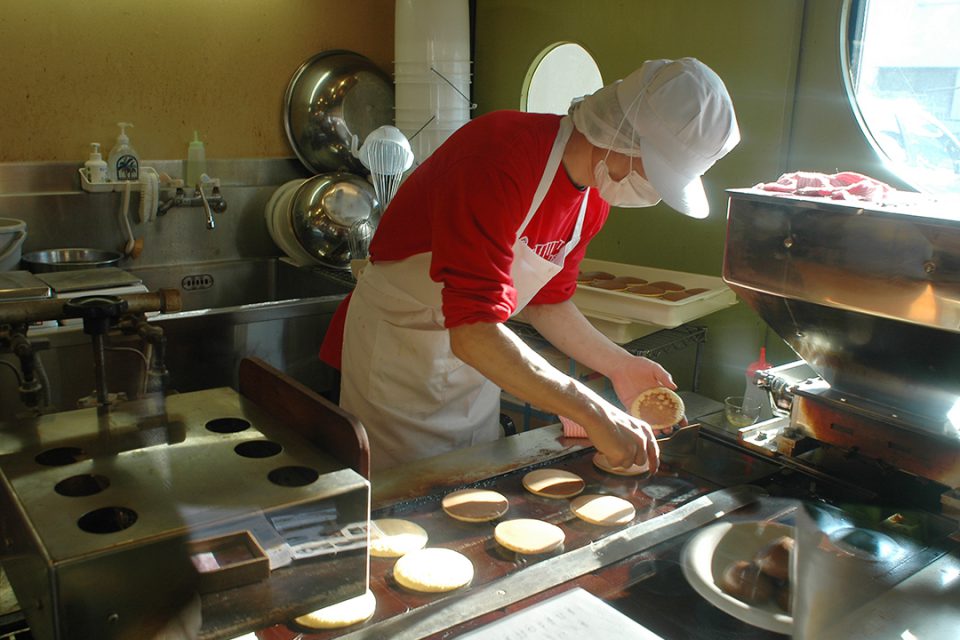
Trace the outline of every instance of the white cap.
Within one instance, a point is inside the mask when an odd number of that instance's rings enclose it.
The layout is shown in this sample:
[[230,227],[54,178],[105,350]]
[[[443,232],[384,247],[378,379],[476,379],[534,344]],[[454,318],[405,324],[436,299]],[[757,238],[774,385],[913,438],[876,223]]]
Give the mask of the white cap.
[[647,180],[655,187],[665,202],[678,211],[694,218],[706,218],[710,211],[700,177],[717,161],[735,147],[741,139],[731,99],[721,79],[708,67],[693,57],[674,60],[649,60],[631,74],[572,104],[570,110],[574,124],[592,145],[642,159]]

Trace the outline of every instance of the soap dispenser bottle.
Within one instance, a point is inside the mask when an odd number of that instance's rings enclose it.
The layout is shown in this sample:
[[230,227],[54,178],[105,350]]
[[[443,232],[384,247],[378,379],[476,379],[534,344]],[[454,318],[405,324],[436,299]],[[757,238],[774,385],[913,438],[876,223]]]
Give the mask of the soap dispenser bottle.
[[105,183],[107,180],[108,169],[107,164],[102,158],[100,151],[100,143],[91,143],[91,151],[88,159],[84,164],[88,181],[93,184]]
[[201,177],[206,171],[205,150],[204,143],[199,139],[197,131],[194,131],[194,139],[188,144],[188,154],[185,175],[187,185],[194,186],[198,185],[201,181]]
[[108,178],[112,181],[139,181],[139,156],[131,145],[128,137],[125,132],[126,127],[133,127],[131,123],[119,122],[120,131],[116,143],[109,153],[108,162]]

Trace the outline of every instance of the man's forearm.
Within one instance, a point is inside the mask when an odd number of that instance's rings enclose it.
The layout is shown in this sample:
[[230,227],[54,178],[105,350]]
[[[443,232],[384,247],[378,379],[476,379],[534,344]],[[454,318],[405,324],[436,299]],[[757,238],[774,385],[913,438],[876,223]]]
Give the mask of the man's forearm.
[[456,327],[450,330],[451,347],[454,354],[507,392],[543,410],[586,423],[596,421],[596,413],[604,411],[605,402],[589,388],[559,371],[516,336],[512,331],[500,324],[478,323]]
[[534,328],[556,348],[579,363],[593,370],[609,376],[610,370],[629,354],[599,331],[585,318],[570,300],[562,303],[547,305],[529,305],[524,311],[524,318],[531,323]]

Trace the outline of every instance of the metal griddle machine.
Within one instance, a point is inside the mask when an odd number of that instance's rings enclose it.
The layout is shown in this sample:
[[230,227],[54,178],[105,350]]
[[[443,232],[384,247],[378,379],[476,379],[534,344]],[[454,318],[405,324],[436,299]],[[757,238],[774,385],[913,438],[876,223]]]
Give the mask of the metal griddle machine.
[[[768,450],[786,464],[834,478],[901,510],[880,523],[869,522],[871,500],[857,514],[811,506],[798,519],[797,583],[806,589],[804,610],[796,612],[794,637],[850,637],[844,625],[897,617],[895,606],[911,611],[909,628],[918,635],[956,632],[956,601],[943,616],[934,616],[936,595],[957,587],[950,576],[960,575],[960,558],[946,554],[916,576],[931,583],[890,588],[903,578],[905,556],[883,532],[923,537],[924,518],[910,518],[910,511],[938,513],[960,521],[960,311],[960,211],[918,195],[903,195],[895,204],[875,205],[771,194],[752,190],[731,190],[723,276],[726,282],[804,361],[756,373],[756,383],[769,391],[779,415],[739,431],[740,443],[759,451]],[[835,541],[838,532],[860,537]],[[859,618],[849,613],[864,605]],[[926,594],[915,602],[906,596]]]
[[[265,363],[250,359],[240,362],[239,389],[221,388],[173,395],[152,384],[141,397],[119,402],[101,384],[121,328],[140,327],[151,334],[143,312],[169,309],[162,294],[79,297],[66,304],[56,300],[0,303],[0,334],[29,355],[27,328],[36,322],[70,315],[84,319],[84,331],[93,337],[97,379],[97,406],[0,423],[0,553],[4,570],[34,639],[149,639],[166,629],[183,629],[207,639],[230,638],[363,593],[369,581],[368,526],[370,509],[369,454],[363,429],[355,419]],[[164,341],[151,337],[159,352]]]

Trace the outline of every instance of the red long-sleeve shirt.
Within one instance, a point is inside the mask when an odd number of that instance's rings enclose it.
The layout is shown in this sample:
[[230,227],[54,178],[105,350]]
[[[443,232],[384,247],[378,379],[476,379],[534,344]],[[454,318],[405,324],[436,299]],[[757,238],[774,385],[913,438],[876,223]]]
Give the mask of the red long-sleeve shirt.
[[[477,117],[459,129],[405,180],[380,222],[370,247],[371,262],[402,260],[418,253],[432,252],[430,279],[443,283],[442,308],[447,328],[478,322],[504,322],[517,308],[517,294],[510,275],[516,234],[529,209],[559,127],[560,115],[499,111]],[[571,237],[583,195],[560,164],[545,199],[521,237],[545,259],[556,255]],[[608,216],[609,206],[591,189],[580,242],[567,257],[564,268],[534,298],[532,304],[558,303],[570,298],[575,290],[578,268],[590,239],[599,231]],[[321,349],[321,359],[339,368],[346,299],[334,316]]]

